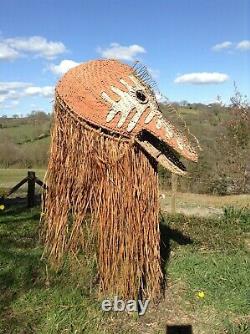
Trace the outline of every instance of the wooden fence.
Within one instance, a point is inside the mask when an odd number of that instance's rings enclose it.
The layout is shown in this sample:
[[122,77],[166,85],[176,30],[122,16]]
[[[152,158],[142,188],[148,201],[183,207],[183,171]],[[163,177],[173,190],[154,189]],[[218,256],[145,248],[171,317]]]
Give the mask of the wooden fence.
[[[12,188],[9,191],[1,200],[2,201],[9,196],[14,193],[21,187],[26,183],[28,184],[27,195],[27,207],[32,208],[30,207],[34,207],[35,203],[35,184],[37,184],[44,189],[46,189],[46,184],[44,183],[36,176],[34,171],[28,171],[26,177],[19,182]],[[177,182],[178,180],[177,175],[172,173],[171,176],[171,213],[175,214],[176,212],[176,200]]]
[[7,198],[8,197],[12,194],[14,193],[22,186],[26,183],[28,184],[27,195],[27,207],[32,208],[30,207],[34,207],[35,203],[35,184],[37,184],[44,189],[46,189],[46,185],[37,177],[36,176],[34,171],[28,171],[27,174],[27,176],[19,182],[12,188],[9,191],[4,197],[3,199]]

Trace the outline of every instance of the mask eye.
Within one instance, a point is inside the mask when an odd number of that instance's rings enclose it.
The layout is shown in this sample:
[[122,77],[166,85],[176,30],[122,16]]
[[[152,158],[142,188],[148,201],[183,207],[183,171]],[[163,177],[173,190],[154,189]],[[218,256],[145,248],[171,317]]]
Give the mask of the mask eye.
[[137,90],[136,92],[136,96],[140,103],[147,103],[148,101],[147,97],[146,96],[142,90]]

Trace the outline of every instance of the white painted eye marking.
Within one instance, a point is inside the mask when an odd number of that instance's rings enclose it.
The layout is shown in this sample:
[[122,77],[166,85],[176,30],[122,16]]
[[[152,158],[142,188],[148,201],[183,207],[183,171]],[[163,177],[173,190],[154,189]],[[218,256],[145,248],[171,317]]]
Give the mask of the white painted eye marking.
[[122,98],[124,93],[124,92],[114,86],[111,86],[111,90],[115,93]]
[[156,123],[156,127],[157,129],[161,129],[162,125],[162,123],[163,123],[161,119],[158,119]]
[[156,113],[155,114],[155,110],[151,110],[145,119],[145,124],[147,124],[151,122]]
[[181,141],[177,139],[177,144],[181,151],[182,149],[183,151],[184,147],[181,142]]
[[128,132],[132,131],[134,127],[135,127],[137,123],[135,123],[131,121],[128,126],[127,129]]
[[104,92],[102,92],[101,95],[102,98],[107,102],[111,104],[113,104],[113,100]]
[[[152,121],[153,117],[156,115],[161,116],[154,98],[149,94],[145,93],[145,88],[137,78],[130,74],[129,78],[134,84],[130,85],[123,79],[119,79],[120,83],[126,87],[127,91],[123,91],[113,85],[110,87],[112,91],[120,97],[120,100],[118,101],[113,100],[105,91],[101,93],[102,98],[111,105],[106,117],[106,122],[112,121],[117,114],[120,113],[120,118],[116,126],[119,128],[123,126],[131,112],[135,113],[131,120],[129,122],[127,128],[128,132],[132,131],[136,126],[140,120],[144,112],[148,109],[149,111],[145,119],[144,123],[147,124]],[[158,128],[162,127],[161,120],[157,123]]]
[[[138,85],[138,82],[140,84],[138,79],[134,76],[132,75],[127,76],[137,85]],[[141,87],[143,86],[141,85],[140,85]]]
[[131,88],[131,87],[125,80],[121,79],[119,80],[128,90],[129,92]]
[[166,123],[165,128],[165,130],[167,138],[172,138],[174,135],[173,131],[170,125]]

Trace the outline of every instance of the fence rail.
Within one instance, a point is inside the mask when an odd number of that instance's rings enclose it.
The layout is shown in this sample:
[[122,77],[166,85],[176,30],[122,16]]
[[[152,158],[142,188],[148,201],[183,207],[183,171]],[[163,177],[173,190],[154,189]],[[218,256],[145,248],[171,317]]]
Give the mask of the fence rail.
[[[42,188],[46,190],[47,188],[46,184],[37,177],[34,171],[28,171],[26,177],[20,181],[13,187],[9,190],[7,194],[1,198],[0,197],[1,203],[6,198],[7,198],[14,193],[21,187],[26,183],[28,184],[27,195],[27,207],[29,208],[34,207],[35,203],[35,184],[39,185]],[[173,174],[171,176],[171,213],[176,213],[176,201],[177,183],[178,179],[177,175]]]
[[41,181],[36,175],[34,171],[28,171],[27,174],[27,176],[19,182],[13,187],[9,190],[9,192],[5,195],[3,199],[7,198],[8,197],[15,192],[26,183],[28,184],[27,197],[27,207],[29,208],[34,207],[35,203],[35,184],[37,184],[44,189],[48,188],[47,187],[46,184]]

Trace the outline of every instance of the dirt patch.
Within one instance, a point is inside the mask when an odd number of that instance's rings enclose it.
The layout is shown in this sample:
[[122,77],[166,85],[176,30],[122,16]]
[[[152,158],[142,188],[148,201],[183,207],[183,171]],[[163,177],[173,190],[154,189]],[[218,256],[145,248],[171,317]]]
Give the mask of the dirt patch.
[[[176,213],[181,213],[187,215],[191,215],[203,217],[213,216],[217,216],[222,215],[225,207],[230,206],[241,207],[245,207],[249,206],[250,200],[250,195],[243,195],[221,196],[217,196],[200,194],[184,193],[176,193],[175,199],[176,205]],[[171,192],[161,191],[160,198],[160,202],[161,208],[163,212],[171,213]]]
[[[176,209],[176,212],[179,213],[186,215],[190,215],[194,216],[205,217],[218,215],[222,215],[223,213],[223,209],[211,207],[202,207],[198,206],[193,208],[194,207],[188,207],[188,206],[185,208],[180,207]],[[163,212],[171,213],[171,209],[170,205],[166,206],[164,206]]]

